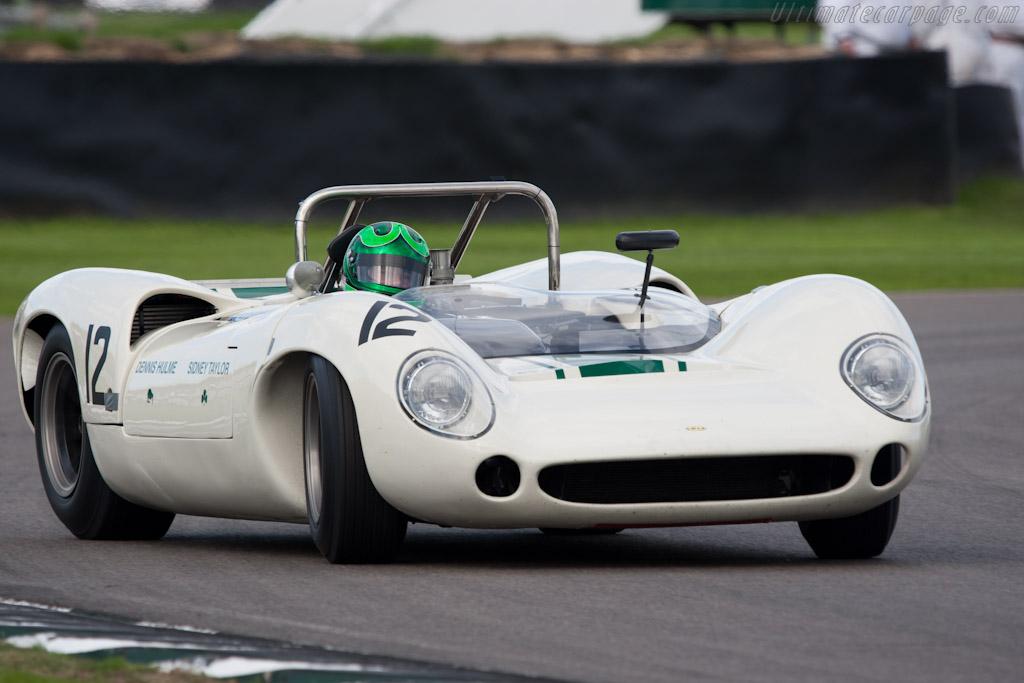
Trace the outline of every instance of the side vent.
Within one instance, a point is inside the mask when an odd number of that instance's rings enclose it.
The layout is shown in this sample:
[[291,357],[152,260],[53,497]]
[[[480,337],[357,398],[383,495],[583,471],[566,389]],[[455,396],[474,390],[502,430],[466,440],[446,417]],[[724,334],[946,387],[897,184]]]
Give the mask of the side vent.
[[182,294],[160,294],[151,297],[143,302],[134,315],[130,341],[133,345],[143,335],[169,325],[188,320],[208,316],[217,312],[216,307],[206,301]]

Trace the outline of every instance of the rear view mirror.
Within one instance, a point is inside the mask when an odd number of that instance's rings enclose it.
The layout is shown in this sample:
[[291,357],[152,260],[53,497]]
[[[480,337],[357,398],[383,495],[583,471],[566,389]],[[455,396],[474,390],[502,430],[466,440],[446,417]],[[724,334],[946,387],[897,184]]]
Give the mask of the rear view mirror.
[[679,243],[679,234],[673,230],[654,230],[648,231],[620,232],[616,237],[615,244],[618,251],[648,251],[675,248]]
[[640,314],[641,326],[643,323],[643,307],[646,300],[654,257],[653,250],[670,249],[676,247],[679,242],[679,234],[673,230],[655,230],[653,231],[620,232],[616,237],[616,247],[621,251],[648,251],[640,298]]
[[312,261],[301,261],[293,264],[288,268],[285,278],[286,284],[290,292],[297,298],[304,298],[314,294],[324,278],[324,268],[319,263]]

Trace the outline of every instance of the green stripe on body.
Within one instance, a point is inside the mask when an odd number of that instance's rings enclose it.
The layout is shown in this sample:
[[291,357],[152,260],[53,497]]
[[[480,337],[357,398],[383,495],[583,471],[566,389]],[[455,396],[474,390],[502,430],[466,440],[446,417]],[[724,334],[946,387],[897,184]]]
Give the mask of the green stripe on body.
[[[600,377],[635,374],[652,374],[665,372],[665,366],[662,360],[648,359],[638,359],[634,360],[614,361],[577,366],[582,378],[591,377]],[[676,361],[677,372],[687,372],[687,363],[683,361]],[[555,369],[555,379],[566,379],[566,371],[562,369]]]
[[239,287],[231,288],[231,291],[236,297],[245,299],[256,298],[286,293],[289,291],[287,287],[280,286],[276,287]]
[[615,361],[582,366],[579,368],[582,377],[588,377],[609,376],[631,374],[662,373],[665,369],[661,360],[629,360],[627,361]]

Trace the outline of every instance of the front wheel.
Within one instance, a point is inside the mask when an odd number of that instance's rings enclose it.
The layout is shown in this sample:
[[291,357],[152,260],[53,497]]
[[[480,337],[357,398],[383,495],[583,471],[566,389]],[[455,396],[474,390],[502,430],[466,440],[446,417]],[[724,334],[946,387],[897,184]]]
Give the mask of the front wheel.
[[93,540],[112,539],[155,540],[164,536],[174,519],[174,513],[152,510],[129,502],[112,491],[103,479],[95,463],[83,416],[71,342],[66,329],[57,324],[46,337],[39,362],[34,403],[34,417],[38,462],[48,500],[57,517],[76,537]]
[[307,363],[304,387],[303,449],[308,521],[315,544],[331,563],[381,563],[393,560],[404,540],[407,524],[405,516],[385,501],[374,487],[366,469],[352,397],[347,385],[334,366],[320,356],[311,356]]
[[[899,508],[899,495],[878,506],[850,517],[799,522],[799,527],[803,536],[817,556],[822,559],[860,559],[878,556],[885,550],[896,525]],[[893,446],[880,450],[872,467],[872,479],[879,485],[893,480],[899,473],[901,466],[900,447]]]
[[802,534],[816,555],[822,559],[860,559],[878,556],[884,551],[895,527],[899,508],[899,495],[874,508],[859,514],[843,518],[800,522],[799,526]]

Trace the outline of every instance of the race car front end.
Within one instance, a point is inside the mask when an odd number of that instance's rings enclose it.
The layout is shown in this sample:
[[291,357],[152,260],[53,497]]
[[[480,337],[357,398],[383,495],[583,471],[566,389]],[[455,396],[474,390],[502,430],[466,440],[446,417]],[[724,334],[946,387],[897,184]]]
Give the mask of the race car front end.
[[[691,349],[674,353],[628,352],[489,355],[485,362],[440,349],[422,351],[409,357],[395,381],[395,398],[408,418],[383,429],[361,429],[368,467],[377,488],[390,503],[413,518],[448,526],[509,528],[526,527],[587,528],[818,520],[856,515],[895,498],[919,469],[928,440],[930,419],[926,376],[908,326],[884,295],[857,280],[832,276],[791,281],[726,306]],[[509,333],[503,340],[524,332],[508,320],[487,320],[477,324]],[[446,324],[472,343],[474,330],[461,318]],[[549,307],[543,314],[553,319],[565,309]]]
[[[477,424],[493,423],[476,438],[426,429],[415,421],[362,435],[370,469],[381,495],[412,518],[448,526],[512,528],[523,527],[569,528],[707,524],[819,519],[852,515],[876,506],[900,493],[920,466],[928,435],[928,420],[897,421],[868,406],[844,385],[835,397],[813,393],[777,372],[702,358],[659,357],[598,359],[518,359],[495,363],[500,368],[546,362],[553,367],[509,375],[506,391],[493,391],[494,417],[484,415]],[[875,463],[895,448],[900,460],[897,472],[883,472]],[[482,404],[489,397],[474,396]]]

